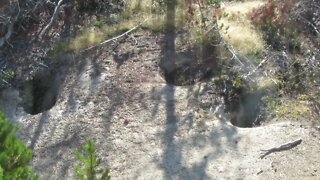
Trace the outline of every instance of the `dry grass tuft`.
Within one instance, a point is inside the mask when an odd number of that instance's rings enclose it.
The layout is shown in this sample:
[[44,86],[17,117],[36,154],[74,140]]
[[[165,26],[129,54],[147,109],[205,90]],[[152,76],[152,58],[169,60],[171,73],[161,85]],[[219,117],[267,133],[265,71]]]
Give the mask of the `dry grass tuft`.
[[[113,25],[103,25],[99,28],[93,28],[86,30],[68,44],[68,49],[71,50],[76,51],[80,49],[86,48],[99,43],[135,26],[145,19],[149,20],[142,25],[145,28],[155,32],[165,32],[166,15],[162,8],[154,9],[154,5],[152,0],[133,0],[131,1],[127,1],[125,5],[125,10],[117,17],[119,21]],[[220,20],[219,24],[224,24],[224,27],[229,26],[228,33],[222,33],[226,41],[232,45],[238,52],[244,55],[254,55],[258,52],[261,52],[264,47],[264,42],[261,33],[255,29],[246,15],[251,9],[260,5],[261,1],[252,1],[242,3],[236,2],[227,4],[225,9],[229,16]],[[176,9],[176,29],[185,28],[186,24],[186,16],[185,4],[180,1],[179,2]],[[201,29],[200,25],[195,25],[188,28],[191,42],[197,43],[201,34]]]
[[[152,0],[133,0],[131,1],[127,1],[125,5],[125,10],[118,16],[119,22],[113,25],[103,25],[99,28],[94,28],[86,30],[73,40],[67,45],[67,49],[70,50],[75,51],[92,46],[101,42],[109,38],[111,38],[123,32],[132,28],[137,25],[144,20],[147,19],[149,20],[143,24],[143,27],[152,31],[157,32],[163,32],[165,29],[166,18],[165,16],[166,14],[160,11],[155,11],[153,8]],[[184,4],[179,3],[177,7],[176,14],[176,24],[177,28],[184,26],[185,20],[185,12],[183,8]]]
[[100,28],[94,28],[90,30],[87,30],[71,41],[69,42],[68,47],[69,50],[75,51],[90,47],[103,41],[130,29],[136,25],[138,24],[138,22],[134,23],[135,21],[128,20],[123,22],[112,25],[105,25]]
[[310,106],[307,102],[308,101],[292,100],[287,100],[287,102],[284,102],[282,106],[277,109],[276,113],[276,117],[279,118],[286,118],[292,120],[296,120],[301,117],[308,119],[309,118],[312,116],[312,110]]
[[246,14],[254,8],[258,7],[264,3],[261,1],[249,1],[247,2],[235,2],[226,4],[225,11],[230,15],[218,21],[220,27],[223,24],[224,27],[228,27],[227,33],[223,32],[221,33],[226,41],[234,47],[237,52],[243,55],[255,55],[260,52],[264,49],[265,43],[263,39],[262,34],[258,29],[253,26]]

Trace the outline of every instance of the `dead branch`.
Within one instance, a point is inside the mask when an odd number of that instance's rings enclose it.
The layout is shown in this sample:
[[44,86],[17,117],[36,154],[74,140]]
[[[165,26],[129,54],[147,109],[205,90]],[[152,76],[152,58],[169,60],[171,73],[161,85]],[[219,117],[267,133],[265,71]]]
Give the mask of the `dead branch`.
[[274,84],[278,86],[278,85],[277,81],[273,79],[270,75],[267,74],[267,72],[263,72],[265,76],[266,77],[270,78],[273,82]]
[[246,78],[254,74],[257,70],[263,66],[263,63],[264,65],[267,61],[269,59],[265,57],[259,64],[257,67],[256,67],[245,76],[245,78]]
[[90,50],[98,46],[99,46],[103,45],[112,41],[114,41],[124,36],[128,36],[129,34],[137,29],[143,25],[148,19],[145,19],[145,20],[136,26],[125,32],[124,33],[112,38],[102,42],[98,44],[85,49],[79,52],[83,52],[89,50]]
[[308,20],[299,14],[297,14],[298,17],[310,26],[312,27],[317,34],[318,36],[320,33],[318,29],[315,25],[312,24],[314,23],[312,23]]
[[4,37],[0,38],[0,47],[2,47],[5,43],[6,42],[8,41],[12,34],[13,30],[13,28],[14,24],[12,23],[11,22],[8,28],[7,32]]
[[243,68],[244,65],[241,61],[236,54],[234,50],[231,46],[226,43],[225,43],[224,47],[232,54],[232,56],[231,60],[236,60]]
[[50,20],[50,21],[40,33],[38,37],[39,37],[40,41],[43,37],[43,36],[46,32],[52,25],[56,17],[60,10],[60,7],[63,1],[64,0],[59,0],[59,1],[56,6],[53,14]]
[[38,7],[42,5],[44,2],[44,0],[38,0],[35,5],[32,11],[30,12],[35,13],[36,10],[37,12]]
[[291,149],[291,148],[295,147],[301,143],[302,141],[302,139],[297,139],[299,140],[296,140],[292,142],[284,144],[278,147],[273,148],[266,150],[260,150],[262,151],[266,151],[266,152],[258,158],[262,159],[266,156],[272,153],[277,152],[278,152]]
[[218,29],[217,28],[217,24],[214,24],[209,30],[204,33],[207,34],[211,32],[216,33],[218,33],[220,38],[220,43],[214,46],[220,46],[220,45],[222,46],[232,55],[231,60],[235,60],[240,66],[241,64],[241,67],[244,67],[245,66],[238,57],[235,52],[235,51],[231,45],[229,44],[223,39],[221,34],[220,34]]
[[9,21],[8,29],[5,35],[1,38],[0,39],[0,47],[2,47],[5,43],[6,41],[7,43],[10,38],[13,32],[13,29],[14,25],[18,19],[18,18],[20,14],[20,10],[21,12],[19,1],[17,1],[18,11],[18,12],[15,18],[13,18],[13,19],[10,23]]

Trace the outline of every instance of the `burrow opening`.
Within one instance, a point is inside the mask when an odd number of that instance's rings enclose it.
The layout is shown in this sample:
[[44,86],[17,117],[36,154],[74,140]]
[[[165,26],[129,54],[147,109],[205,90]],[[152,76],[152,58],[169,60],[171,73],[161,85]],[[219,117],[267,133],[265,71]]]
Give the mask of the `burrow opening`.
[[198,82],[207,80],[213,77],[213,73],[211,69],[207,68],[203,68],[196,64],[187,64],[189,65],[185,65],[178,67],[171,71],[164,70],[163,74],[167,84],[169,84],[177,86],[181,86],[192,85]]
[[219,74],[218,58],[219,50],[216,46],[207,42],[202,43],[199,47],[194,47],[194,50],[186,50],[182,52],[176,52],[169,54],[165,54],[162,58],[159,65],[161,69],[162,74],[167,84],[169,84],[177,86],[181,86],[192,85],[198,82],[207,80]]
[[234,88],[225,94],[224,95],[225,103],[226,107],[226,111],[229,115],[230,121],[232,125],[239,127],[246,128],[250,128],[254,127],[259,126],[261,121],[263,120],[262,111],[262,103],[261,99],[263,95],[263,91],[249,91],[244,88]]
[[[219,58],[222,49],[217,46],[220,38],[213,37],[213,39],[207,37],[209,41],[204,43],[198,47],[194,47],[195,50],[189,50],[182,52],[177,52],[169,54],[170,55],[165,54],[159,64],[162,71],[162,74],[166,81],[166,83],[176,86],[184,86],[196,84],[198,82],[209,80],[215,77],[223,81],[216,84],[219,90],[225,89],[228,91],[219,94],[224,98],[225,112],[229,115],[228,118],[233,126],[248,128],[258,126],[262,120],[261,111],[262,113],[261,99],[264,93],[257,91],[252,91],[248,89],[249,85],[246,81],[242,81],[240,87],[235,87],[234,84],[238,75],[232,71],[224,69],[223,64],[228,62],[222,62]],[[228,78],[222,78],[222,74],[227,74]],[[213,43],[209,42],[213,40]]]
[[40,113],[41,113],[50,109],[55,105],[57,100],[59,88],[61,83],[62,83],[57,75],[58,74],[51,71],[52,72],[42,72],[37,74],[30,80],[24,82],[19,89],[19,95],[21,99],[20,103],[26,113],[33,115]]
[[[262,116],[263,108],[262,102],[263,92],[261,91],[252,91],[247,89],[245,83],[240,87],[235,87],[231,84],[234,82],[229,81],[228,90],[223,93],[219,93],[224,97],[225,112],[228,114],[227,119],[229,119],[232,125],[239,127],[246,128],[250,128],[260,126],[260,122],[263,121],[263,114]],[[216,73],[219,73],[219,71],[212,69],[207,69],[195,66],[184,66],[178,68],[174,70],[169,73],[165,74],[166,82],[173,85],[180,86],[188,85],[192,85],[200,81],[204,81],[211,78],[216,76]],[[217,85],[220,87],[216,88],[221,90],[225,88],[224,85]],[[226,84],[228,84],[228,80],[226,80]]]

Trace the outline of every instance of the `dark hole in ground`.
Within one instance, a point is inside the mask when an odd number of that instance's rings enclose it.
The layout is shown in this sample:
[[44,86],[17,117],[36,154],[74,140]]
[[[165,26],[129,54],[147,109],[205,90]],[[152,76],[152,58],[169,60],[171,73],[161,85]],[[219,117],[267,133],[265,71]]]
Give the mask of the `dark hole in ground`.
[[176,68],[172,71],[170,71],[164,70],[164,77],[167,83],[170,84],[178,86],[181,86],[192,85],[200,81],[201,81],[209,79],[213,76],[213,74],[212,70],[208,69],[201,69],[201,67],[193,66],[184,66]]
[[230,121],[232,125],[239,127],[246,127],[246,128],[250,127],[259,126],[262,119],[261,114],[261,102],[262,92],[258,91],[254,92],[249,92],[246,90],[242,88],[235,88],[230,91],[224,95],[226,106],[226,111],[229,113],[230,117]]
[[[216,47],[220,38],[213,37],[207,37],[207,41],[200,45],[199,48],[195,47],[195,50],[191,50],[183,52],[177,52],[165,54],[161,60],[159,65],[162,71],[162,73],[167,83],[172,85],[179,86],[193,85],[198,82],[211,79],[216,76],[221,78],[221,74],[223,70],[222,64],[219,58],[220,49]],[[231,80],[225,80],[226,84],[222,83],[217,83],[218,89],[228,89],[227,92],[222,93],[223,98],[225,99],[226,111],[229,115],[231,123],[235,126],[242,127],[252,127],[260,125],[261,117],[261,98],[263,93],[258,91],[256,93],[249,90],[247,82],[238,77],[237,73],[231,72],[228,75]],[[240,84],[240,87],[235,87],[233,83]]]
[[34,115],[48,110],[52,108],[55,104],[57,99],[59,87],[61,82],[56,74],[57,73],[49,72],[38,73],[32,80],[29,80],[23,83],[19,90],[20,97],[22,100],[21,104],[25,111],[26,112],[32,115]]
[[162,75],[163,75],[167,83],[173,85],[177,86],[181,86],[192,85],[198,82],[203,81],[210,79],[214,76],[219,74],[220,69],[217,64],[218,60],[216,47],[211,46],[211,44],[207,45],[206,44],[199,47],[194,50],[188,50],[184,52],[174,53],[168,57],[164,56],[160,62],[160,66],[162,71]]
[[[245,83],[240,87],[234,87],[231,81],[229,81],[227,86],[229,90],[221,95],[225,98],[226,111],[229,115],[231,124],[238,127],[250,127],[259,126],[262,120],[261,111],[261,100],[263,93],[259,91],[253,92],[248,90]],[[217,70],[212,68],[205,68],[200,66],[192,65],[188,64],[177,68],[169,72],[164,70],[164,75],[167,83],[178,86],[191,85],[203,80],[209,79],[216,75]],[[225,85],[221,85],[218,89],[223,89]]]

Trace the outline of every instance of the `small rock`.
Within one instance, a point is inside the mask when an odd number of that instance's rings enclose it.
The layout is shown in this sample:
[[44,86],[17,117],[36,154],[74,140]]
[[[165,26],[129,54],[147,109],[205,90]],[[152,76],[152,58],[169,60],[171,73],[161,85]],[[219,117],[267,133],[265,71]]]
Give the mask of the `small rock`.
[[223,167],[219,167],[218,170],[219,173],[225,172],[224,171]]

